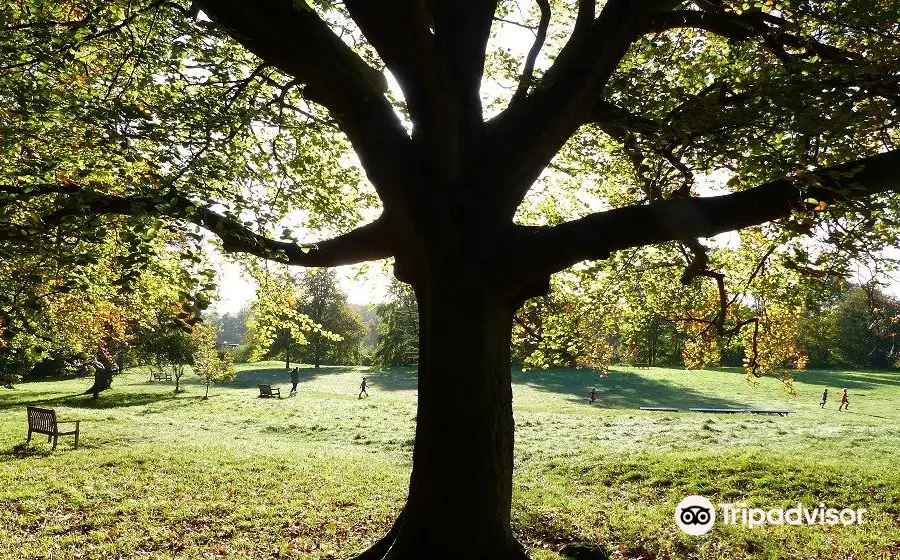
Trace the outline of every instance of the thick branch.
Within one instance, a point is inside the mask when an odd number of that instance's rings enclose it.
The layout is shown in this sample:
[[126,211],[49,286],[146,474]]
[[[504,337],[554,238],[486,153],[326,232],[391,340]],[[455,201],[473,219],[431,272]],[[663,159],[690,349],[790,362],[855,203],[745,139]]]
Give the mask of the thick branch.
[[[273,240],[248,230],[233,220],[208,210],[197,213],[199,218],[193,221],[221,239],[225,251],[251,254],[286,264],[313,267],[332,267],[388,258],[393,255],[389,246],[384,219],[380,219],[334,238],[310,244],[300,244]],[[225,228],[220,228],[219,224],[226,224]],[[240,229],[233,229],[236,224]]]
[[481,120],[480,86],[484,68],[485,54],[495,11],[497,7],[497,0],[470,0],[464,3],[457,0],[427,0],[433,18],[435,38],[455,86],[455,94],[463,105],[473,109],[478,107],[478,120]]
[[328,108],[350,140],[386,206],[399,206],[402,202],[399,189],[410,182],[402,180],[402,165],[409,156],[409,139],[400,121],[384,94],[387,88],[385,77],[367,64],[334,33],[312,8],[293,0],[260,0],[251,3],[240,0],[199,0],[201,7],[236,40],[267,63],[305,82],[307,96]]
[[423,110],[422,104],[431,96],[439,95],[448,82],[443,64],[439,57],[430,31],[431,17],[424,0],[346,0],[345,4],[351,16],[373,46],[403,89],[414,122],[420,117]]
[[769,28],[765,24],[753,19],[733,13],[723,13],[695,10],[677,10],[653,16],[648,31],[656,33],[679,28],[691,28],[700,29],[738,41],[744,41],[766,32]]
[[507,273],[522,280],[562,270],[580,261],[607,258],[613,251],[670,241],[712,236],[789,216],[794,211],[808,211],[812,205],[805,201],[810,199],[832,203],[867,197],[878,193],[900,190],[900,149],[839,165],[823,168],[807,174],[770,182],[751,189],[722,196],[670,200],[648,205],[628,207],[594,214],[553,227],[521,228],[524,234],[514,251],[508,252]]
[[684,28],[701,29],[737,41],[745,41],[757,38],[765,39],[762,44],[771,51],[777,47],[803,48],[825,60],[836,62],[846,62],[861,59],[858,54],[843,50],[823,43],[813,38],[799,36],[780,30],[781,24],[788,23],[777,19],[779,25],[773,25],[773,21],[760,12],[746,12],[742,14],[693,10],[679,10],[653,16],[649,31],[656,32]]
[[[129,215],[142,215],[179,220],[200,226],[219,238],[225,251],[246,253],[290,265],[325,267],[337,266],[381,259],[392,256],[387,233],[386,220],[383,216],[376,221],[334,238],[316,243],[298,243],[275,240],[255,232],[236,219],[214,211],[207,206],[199,206],[186,198],[177,195],[154,198],[146,196],[114,196],[82,190],[77,193],[77,201],[70,201],[60,209],[42,217],[44,226],[54,226],[80,216],[95,216],[108,214]],[[71,192],[73,186],[67,185],[64,191]],[[22,189],[21,185],[7,188]]]
[[[413,138],[417,154],[422,158],[421,168],[425,175],[442,178],[446,183],[458,183],[467,180],[461,174],[462,169],[472,167],[472,163],[481,152],[483,121],[480,91],[486,48],[497,0],[470,0],[466,2],[455,0],[418,0],[426,6],[433,32],[428,38],[434,50],[435,61],[422,60],[421,64],[431,66],[428,76],[431,82],[400,82],[405,91],[421,94],[423,101],[419,102],[414,98],[410,107],[413,120]],[[442,185],[430,181],[432,188],[441,189]],[[428,56],[422,53],[412,52],[411,57]]]
[[575,26],[573,34],[577,34],[583,29],[588,29],[596,16],[596,0],[578,0],[578,9]]
[[527,56],[517,90],[511,99],[510,104],[516,104],[524,100],[530,87],[532,86],[535,63],[546,38],[547,30],[549,26],[551,14],[551,8],[548,0],[536,0],[541,13],[540,19],[534,42]]
[[[504,174],[487,178],[497,188],[500,210],[511,216],[530,186],[562,146],[586,120],[606,84],[633,41],[646,32],[652,15],[681,3],[677,0],[644,0],[638,3],[627,0],[609,0],[589,28],[573,36],[541,80],[541,87],[535,89],[522,103],[512,106],[491,122],[485,160],[493,163],[484,167],[502,169]],[[589,14],[588,8],[582,5],[583,10]],[[588,17],[583,14],[582,23]]]

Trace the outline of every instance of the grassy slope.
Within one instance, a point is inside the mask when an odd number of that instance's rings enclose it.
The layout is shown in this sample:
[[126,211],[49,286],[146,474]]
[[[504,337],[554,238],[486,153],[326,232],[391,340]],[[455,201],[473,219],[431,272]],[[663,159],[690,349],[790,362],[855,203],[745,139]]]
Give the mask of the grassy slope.
[[[234,383],[212,388],[210,400],[186,375],[187,392],[173,397],[171,384],[150,384],[141,370],[120,376],[98,403],[74,394],[87,388],[89,380],[23,384],[0,397],[0,558],[345,558],[379,537],[402,504],[410,466],[415,410],[415,374],[407,370],[369,374],[371,399],[356,399],[362,368],[304,369],[297,399],[258,400],[256,383],[273,383],[288,392],[288,376],[275,362],[245,367]],[[812,372],[801,374],[796,399],[783,393],[774,379],[751,389],[739,372],[656,370],[614,373],[604,380],[591,372],[571,370],[514,374],[517,450],[514,525],[535,559],[558,558],[551,550],[568,541],[602,542],[624,558],[900,559],[900,476],[897,472],[900,374]],[[675,503],[694,492],[716,501],[746,501],[752,506],[776,507],[825,502],[830,506],[867,507],[872,511],[865,527],[747,529],[718,526],[704,538],[681,535],[671,519]],[[62,418],[82,418],[82,445],[72,452],[70,438],[63,438],[55,453],[40,439],[23,449],[26,403],[55,407]],[[637,406],[787,406],[798,412],[789,418],[640,412]],[[836,412],[841,387],[850,387],[852,412]],[[583,396],[596,384],[601,402],[590,407]],[[827,411],[819,409],[819,396],[826,385],[832,396]]]

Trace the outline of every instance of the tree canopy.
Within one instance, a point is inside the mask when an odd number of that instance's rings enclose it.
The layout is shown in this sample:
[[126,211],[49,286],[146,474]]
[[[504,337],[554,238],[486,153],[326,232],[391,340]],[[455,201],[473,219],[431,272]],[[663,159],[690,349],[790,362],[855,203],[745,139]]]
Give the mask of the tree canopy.
[[[509,375],[511,325],[514,313],[529,297],[546,292],[550,275],[585,260],[607,259],[625,249],[679,241],[691,252],[685,280],[716,274],[699,238],[773,221],[802,241],[788,248],[801,266],[815,270],[894,241],[900,182],[897,120],[900,91],[900,4],[886,0],[755,0],[735,4],[719,0],[580,0],[576,3],[485,0],[346,0],[342,3],[292,0],[23,1],[2,6],[0,105],[2,109],[0,239],[6,247],[52,242],[61,230],[89,236],[114,215],[146,233],[161,223],[193,235],[199,226],[218,238],[223,249],[294,265],[329,266],[394,257],[396,278],[412,285],[419,305],[419,406],[409,499],[392,531],[359,558],[517,558],[525,556],[510,529],[513,429]],[[578,192],[575,216],[557,211],[545,188],[552,182]],[[301,225],[339,233],[326,241],[300,239]],[[518,30],[530,31],[525,42],[512,38]]]

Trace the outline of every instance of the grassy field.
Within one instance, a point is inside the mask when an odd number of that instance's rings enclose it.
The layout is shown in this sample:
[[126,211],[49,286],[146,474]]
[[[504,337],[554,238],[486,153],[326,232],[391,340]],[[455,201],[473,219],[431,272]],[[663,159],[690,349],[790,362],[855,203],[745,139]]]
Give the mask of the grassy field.
[[[0,395],[0,558],[254,558],[344,558],[379,538],[403,504],[410,466],[416,399],[415,371],[368,372],[361,368],[303,369],[298,398],[258,399],[257,383],[274,383],[287,395],[288,376],[278,362],[240,366],[237,381],[212,388],[209,400],[202,399],[204,387],[186,374],[186,392],[173,396],[171,383],[148,383],[146,371],[137,369],[120,376],[98,402],[79,395],[91,382],[87,379],[22,384]],[[536,560],[557,559],[556,549],[568,542],[602,543],[619,559],[900,559],[900,433],[900,373],[809,372],[799,375],[796,398],[783,393],[777,380],[768,379],[750,388],[741,373],[730,371],[687,371],[656,369],[614,371],[607,379],[583,370],[514,373],[514,400],[517,429],[513,527]],[[673,522],[674,506],[687,494],[701,494],[716,502],[747,502],[750,507],[791,507],[798,503],[870,509],[863,527],[745,527],[716,525],[706,536],[682,535]],[[72,450],[72,437],[62,438],[55,453],[40,436],[25,448],[25,404],[55,407],[60,417],[83,420],[79,450]],[[641,412],[639,406],[710,407],[787,407],[797,411],[791,417]],[[850,388],[852,411],[837,412],[839,390]],[[369,375],[371,398],[356,399],[361,375]],[[591,386],[598,387],[599,402],[589,406],[584,395]],[[826,386],[832,395],[826,411],[819,408],[819,396]]]

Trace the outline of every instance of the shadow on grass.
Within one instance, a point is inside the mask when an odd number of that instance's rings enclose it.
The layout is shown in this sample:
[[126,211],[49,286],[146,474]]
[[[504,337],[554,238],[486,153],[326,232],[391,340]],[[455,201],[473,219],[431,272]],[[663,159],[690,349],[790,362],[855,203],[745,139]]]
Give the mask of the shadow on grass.
[[[290,387],[290,369],[277,368],[271,368],[239,370],[234,381],[220,385],[235,388],[257,388],[261,384],[267,384],[281,389],[285,396]],[[299,384],[301,385],[311,380],[325,376],[355,372],[359,373],[360,377],[370,374],[360,372],[360,366],[323,366],[319,368],[300,366],[299,373]]]
[[634,409],[643,406],[673,407],[683,409],[704,407],[715,408],[747,408],[747,404],[727,398],[719,397],[699,392],[684,386],[653,379],[637,374],[614,371],[607,377],[600,377],[596,370],[568,369],[544,371],[513,372],[513,384],[527,385],[537,390],[569,395],[569,401],[588,405],[587,394],[591,387],[596,387],[598,393],[596,405],[607,408],[622,409]]
[[100,393],[99,399],[93,399],[90,394],[72,394],[46,398],[38,396],[29,400],[22,400],[0,404],[0,409],[7,409],[22,408],[24,413],[25,406],[33,406],[45,408],[52,408],[56,406],[62,406],[83,409],[104,409],[141,406],[175,399],[176,395],[172,392],[154,392],[150,393],[116,392],[114,388]]
[[39,446],[34,443],[34,438],[41,438],[46,437],[36,433],[32,438],[33,442],[27,445],[24,442],[13,445],[10,449],[0,450],[0,458],[6,458],[19,459],[35,457],[46,457],[52,454],[52,448],[48,446]]
[[888,371],[876,371],[854,372],[831,370],[810,370],[795,373],[795,379],[801,383],[839,389],[848,388],[851,392],[855,390],[870,390],[886,385],[900,386],[900,372]]
[[375,389],[386,391],[397,391],[416,390],[418,387],[418,370],[414,367],[395,367],[385,371],[372,371],[367,374],[367,382]]
[[[367,384],[371,389],[383,391],[404,391],[417,389],[417,367],[396,367],[384,371],[368,370],[361,366],[323,366],[317,369],[312,367],[301,367],[299,371],[299,383],[298,387],[302,392],[305,388],[304,384],[315,379],[332,375],[352,374],[357,378],[354,383],[356,391],[363,376],[367,377]],[[236,380],[222,385],[234,388],[251,388],[255,389],[261,384],[268,384],[281,389],[282,395],[286,396],[290,386],[290,371],[282,368],[266,368],[261,369],[237,371]]]
[[867,413],[863,413],[847,410],[846,410],[841,413],[845,413],[853,415],[863,416],[881,419],[889,419],[889,417],[872,414]]
[[[792,370],[791,373],[797,382],[831,388],[847,388],[851,390],[867,390],[886,385],[900,386],[900,371],[883,370],[879,371],[859,371],[810,369],[801,371]],[[742,368],[730,367],[715,367],[709,369],[716,372],[737,374],[742,376],[746,373]]]

